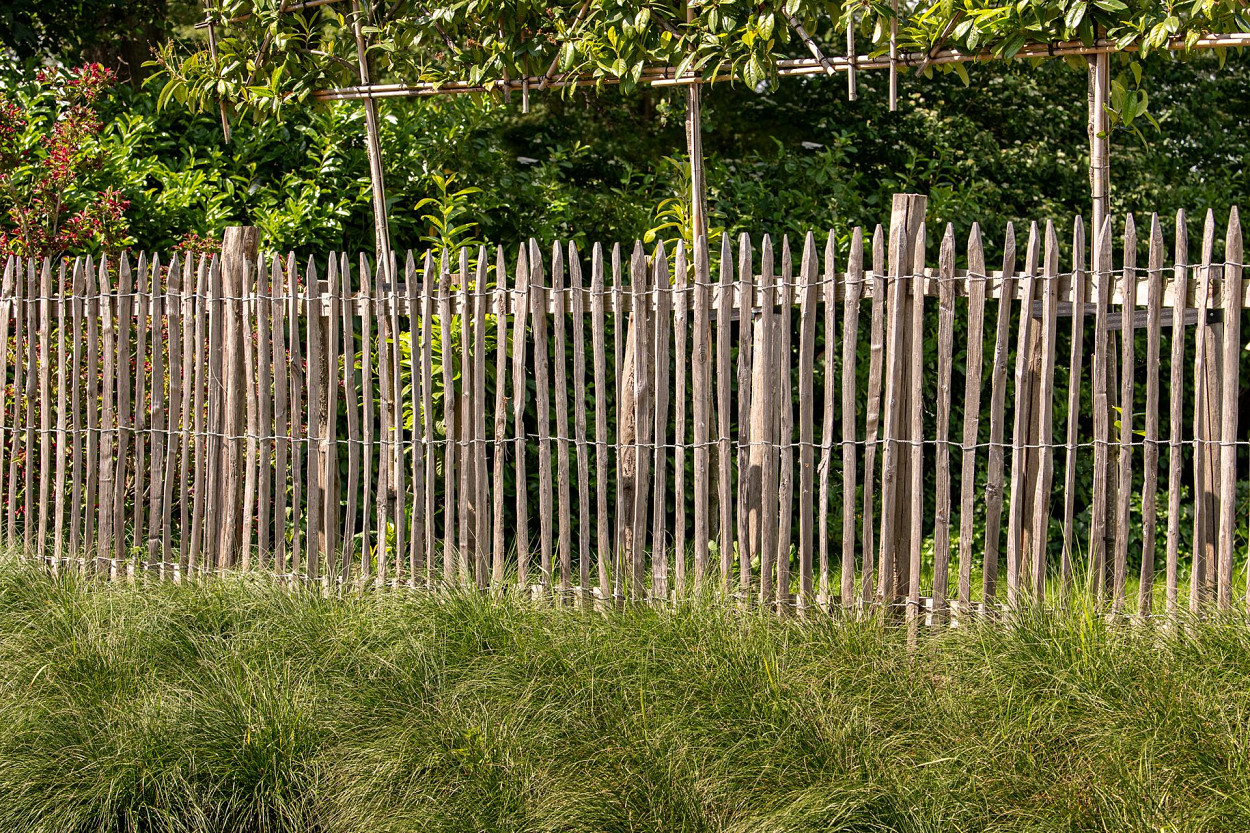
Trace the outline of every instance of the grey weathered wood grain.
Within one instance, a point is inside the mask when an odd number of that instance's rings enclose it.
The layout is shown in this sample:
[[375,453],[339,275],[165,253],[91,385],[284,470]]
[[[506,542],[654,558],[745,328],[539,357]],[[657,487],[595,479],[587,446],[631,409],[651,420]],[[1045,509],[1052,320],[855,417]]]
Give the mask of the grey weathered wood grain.
[[[858,415],[857,410],[859,321],[865,282],[863,265],[864,243],[862,228],[857,226],[853,231],[848,259],[843,316],[841,384],[842,475],[842,546],[840,584],[842,605],[849,609],[855,602],[855,567]],[[861,583],[871,585],[872,565],[866,542],[861,573]],[[826,345],[827,402],[832,402],[832,386],[831,347]],[[871,493],[867,485],[870,475],[865,471],[865,499],[862,511],[865,516],[871,516]],[[822,493],[827,492],[827,454],[822,453]],[[830,442],[832,438],[831,408],[827,405],[825,424]],[[826,497],[822,497],[820,517],[823,531],[826,525],[825,515]],[[827,303],[826,312],[828,322],[833,305]],[[832,343],[831,328],[826,331],[826,340]]]
[[596,556],[599,590],[602,598],[608,598],[613,591],[609,571],[612,547],[610,536],[611,511],[608,502],[608,452],[611,443],[608,431],[609,405],[606,354],[606,322],[604,306],[605,292],[603,250],[602,244],[596,243],[592,249],[591,264],[591,327],[593,362],[595,446],[595,462]]
[[[1022,560],[1025,554],[1025,536],[1026,508],[1028,504],[1026,468],[1029,451],[1027,447],[1029,427],[1028,423],[1032,404],[1029,400],[1029,349],[1032,338],[1033,318],[1029,315],[1022,315],[1018,332],[1015,373],[1015,406],[1013,410],[1012,450],[1010,474],[1010,496],[1008,519],[1007,558],[1008,580],[1007,601],[1009,606],[1017,606],[1021,580]],[[1025,309],[1031,308],[1036,293],[1038,252],[1040,242],[1037,225],[1031,225],[1027,247],[1020,305]]]
[[982,589],[983,605],[991,605],[995,602],[999,561],[1003,496],[1005,407],[1008,356],[1010,349],[1010,328],[1012,304],[1018,288],[1018,280],[1015,276],[1016,254],[1016,242],[1013,224],[1008,223],[1005,234],[1002,279],[996,321],[996,335],[993,365],[991,373],[990,435],[985,499],[987,514]]
[[570,241],[568,248],[569,283],[571,290],[570,307],[573,347],[574,436],[578,486],[577,495],[578,517],[577,521],[578,541],[578,580],[583,604],[589,604],[591,583],[590,565],[591,557],[591,518],[589,449],[587,431],[586,374],[585,299],[581,291],[584,283],[580,255],[575,245]]
[[1159,420],[1159,369],[1162,328],[1161,315],[1165,285],[1163,268],[1164,242],[1157,212],[1151,218],[1147,272],[1148,293],[1147,310],[1146,396],[1145,431],[1143,448],[1142,535],[1142,560],[1139,579],[1138,616],[1148,618],[1152,612],[1157,530],[1158,472],[1160,431]]
[[547,291],[541,254],[537,241],[530,239],[530,309],[534,341],[534,370],[537,429],[539,494],[540,583],[544,593],[549,592],[552,585],[553,559],[553,542],[552,527],[555,522],[551,462],[550,422],[551,388],[548,349],[548,322]]
[[553,245],[551,275],[553,296],[557,301],[558,311],[553,318],[553,392],[555,409],[557,470],[556,475],[556,494],[559,523],[558,533],[559,585],[562,599],[566,599],[572,588],[572,555],[571,464],[569,444],[568,384],[566,323],[568,319],[567,294],[564,290],[563,246],[558,241]]
[[[813,572],[814,553],[815,445],[813,392],[815,388],[815,351],[817,311],[817,280],[818,262],[814,235],[809,232],[805,237],[800,269],[797,299],[800,304],[800,339],[798,369],[799,407],[799,575],[799,610],[808,611],[815,606]],[[829,401],[825,408],[831,409],[833,404]]]
[[974,222],[967,241],[968,283],[969,292],[967,338],[962,443],[961,449],[960,514],[958,564],[959,574],[957,594],[960,613],[970,610],[971,600],[972,547],[974,534],[977,449],[979,436],[983,374],[984,328],[987,276],[983,244],[980,226]]
[[[652,467],[654,471],[652,517],[652,579],[651,598],[663,601],[669,600],[668,563],[668,538],[666,529],[668,440],[667,432],[668,414],[671,396],[670,377],[672,302],[672,287],[667,256],[660,242],[653,257],[653,281],[656,297],[656,307],[651,333],[651,364],[639,366],[652,367],[654,374],[653,423],[652,432],[653,442]],[[678,241],[678,250],[684,261],[684,241]]]
[[[515,483],[521,484],[527,483],[525,416],[527,384],[526,359],[526,324],[529,314],[531,295],[529,279],[529,260],[526,246],[522,245],[518,254],[512,342],[513,350],[513,394],[512,401],[514,420],[515,464]],[[523,592],[528,590],[528,573],[530,557],[527,489],[517,487],[515,496],[516,508],[516,542],[519,585]]]
[[1059,243],[1053,223],[1047,221],[1045,233],[1042,279],[1040,290],[1043,304],[1043,319],[1041,323],[1041,349],[1042,357],[1039,388],[1039,400],[1036,404],[1039,465],[1032,515],[1030,586],[1024,588],[1038,605],[1044,604],[1047,572],[1048,534],[1053,479],[1054,445],[1053,427],[1054,385],[1058,324],[1057,313],[1059,290]]
[[1231,210],[1226,235],[1222,280],[1224,317],[1220,426],[1221,445],[1219,487],[1217,603],[1220,609],[1231,609],[1232,598],[1238,503],[1237,496],[1238,474],[1237,469],[1240,378],[1240,361],[1243,348],[1241,340],[1241,316],[1244,290],[1242,278],[1242,231],[1238,210],[1235,205]]
[[[693,536],[696,588],[701,588],[705,580],[710,548],[709,485],[709,456],[712,355],[710,304],[711,286],[706,239],[700,238],[696,250],[693,298],[693,338],[691,356],[691,388],[693,400],[693,471],[694,477]],[[679,363],[684,355],[685,323],[683,319],[678,340]],[[676,406],[683,416],[682,429],[684,437],[684,410],[680,383]],[[684,320],[684,302],[679,294],[678,311]],[[685,280],[678,270],[679,287],[684,287]],[[675,490],[681,503],[682,489],[679,485]],[[684,459],[677,464],[677,472],[684,467]],[[678,550],[678,561],[682,561],[682,552]],[[685,382],[683,372],[678,379]]]
[[1110,410],[1108,370],[1109,356],[1108,331],[1106,325],[1112,285],[1112,256],[1111,224],[1109,216],[1096,232],[1094,247],[1094,267],[1096,291],[1095,334],[1095,347],[1093,359],[1093,376],[1094,472],[1091,517],[1091,538],[1089,550],[1089,575],[1094,598],[1101,604],[1105,591],[1106,574],[1107,506],[1110,485],[1108,477],[1110,430]]
[[885,318],[888,302],[886,243],[882,228],[879,224],[874,230],[872,241],[872,273],[869,333],[869,380],[867,401],[865,407],[865,442],[862,514],[862,532],[861,599],[864,604],[871,604],[875,597],[876,562],[875,491],[878,452],[881,430],[881,415],[885,351]]
[[[692,298],[689,289],[689,267],[684,245],[679,245],[675,260],[672,299],[672,335],[674,350],[674,451],[673,455],[674,477],[673,517],[674,589],[677,599],[686,591],[686,487],[685,472],[687,433],[687,414],[686,401],[687,381],[698,369],[699,351],[704,349],[703,368],[706,374],[710,369],[710,331],[705,318],[701,342],[698,330],[698,313],[696,309],[694,354],[687,365],[690,349],[689,314]],[[704,443],[700,447],[695,430],[694,464],[696,529],[694,550],[695,588],[701,588],[706,578],[708,553],[706,523],[708,482],[707,411],[710,405],[710,382],[705,376],[701,392],[696,384],[692,389],[695,429],[701,400],[705,411]],[[710,275],[707,262],[706,242],[701,238],[695,242],[694,261],[694,296],[698,295],[698,285],[701,280],[706,288]],[[698,526],[700,478],[703,486],[704,518],[704,547],[699,546]],[[705,294],[704,301],[706,311],[707,298]]]
[[1081,409],[1081,393],[1084,380],[1084,322],[1088,290],[1085,266],[1085,226],[1079,216],[1075,221],[1073,236],[1073,261],[1070,294],[1073,311],[1068,372],[1067,413],[1067,425],[1065,439],[1065,457],[1063,535],[1060,578],[1060,603],[1066,606],[1071,595],[1074,578],[1074,531],[1078,437]]
[[508,322],[509,296],[507,274],[503,248],[499,246],[496,251],[494,300],[495,304],[496,345],[495,380],[496,392],[493,431],[493,481],[491,586],[499,590],[503,586],[506,552],[504,490],[507,453],[507,389]]
[[723,593],[730,594],[733,567],[735,531],[734,511],[735,507],[731,444],[732,328],[731,320],[735,279],[732,244],[729,235],[723,233],[719,269],[716,327],[715,379],[717,400],[716,412],[717,422],[718,482],[717,501],[719,509],[720,586]]
[[751,563],[756,551],[751,536],[751,519],[753,512],[751,497],[751,482],[760,476],[752,468],[751,448],[752,436],[751,427],[752,377],[754,334],[754,319],[751,311],[754,305],[753,254],[749,236],[744,233],[740,237],[738,278],[739,312],[738,397],[738,520],[739,592],[744,605],[750,600],[752,584]]
[[955,239],[953,225],[948,224],[939,249],[939,294],[937,360],[935,473],[936,477],[935,502],[933,599],[932,608],[935,618],[943,617],[947,601],[951,547],[950,511],[951,495],[949,438],[952,393],[952,360],[953,356],[955,307],[954,286]]
[[1137,239],[1134,217],[1130,214],[1126,219],[1123,244],[1122,269],[1120,281],[1123,313],[1121,335],[1121,346],[1119,408],[1118,488],[1116,493],[1115,544],[1112,593],[1112,610],[1119,614],[1124,604],[1130,529],[1130,509],[1132,465],[1134,383],[1135,372],[1133,299],[1137,297],[1138,274],[1136,269]]

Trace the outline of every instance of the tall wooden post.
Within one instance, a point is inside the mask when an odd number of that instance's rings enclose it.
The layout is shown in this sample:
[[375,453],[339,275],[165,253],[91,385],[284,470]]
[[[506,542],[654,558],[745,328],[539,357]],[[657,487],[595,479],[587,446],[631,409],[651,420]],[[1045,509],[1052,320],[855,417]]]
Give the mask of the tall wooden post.
[[1090,174],[1093,228],[1096,236],[1110,212],[1110,126],[1107,109],[1110,90],[1109,53],[1104,52],[1087,58],[1089,70],[1088,103],[1089,110],[1088,131],[1090,146]]
[[[370,96],[364,99],[366,119],[366,147],[370,170],[374,216],[376,255],[379,271],[387,284],[393,281],[389,225],[383,174],[376,101]],[[352,0],[353,30],[357,48],[359,80],[362,87],[371,84],[366,48],[362,30],[362,14],[358,0]]]
[[256,266],[259,236],[257,228],[233,226],[224,231],[221,260],[221,304],[213,309],[222,313],[223,321],[211,323],[214,328],[221,326],[221,360],[210,363],[213,370],[221,372],[220,378],[210,380],[209,396],[220,396],[220,421],[217,427],[221,435],[218,465],[222,524],[217,530],[217,569],[232,567],[238,561],[242,527],[242,491],[244,471],[244,409],[249,381],[244,370],[243,349],[243,296]]
[[701,135],[701,84],[686,85],[686,131],[690,168],[691,232],[693,242],[707,235],[707,198]]
[[912,336],[915,307],[914,277],[923,267],[924,226],[927,196],[897,193],[893,200],[890,228],[887,274],[887,317],[882,475],[880,599],[888,608],[909,595],[912,572],[911,558],[920,553],[911,538],[913,502],[922,498],[912,493],[912,444],[921,439],[911,418],[912,408],[911,397],[919,395],[918,363],[912,361],[912,351],[922,349]]
[[[697,83],[685,86],[686,104],[686,113],[685,126],[691,175],[691,242],[697,245],[697,240],[707,235],[707,198],[701,135],[701,85]],[[686,10],[686,20],[688,24],[694,22],[696,10],[688,4]]]

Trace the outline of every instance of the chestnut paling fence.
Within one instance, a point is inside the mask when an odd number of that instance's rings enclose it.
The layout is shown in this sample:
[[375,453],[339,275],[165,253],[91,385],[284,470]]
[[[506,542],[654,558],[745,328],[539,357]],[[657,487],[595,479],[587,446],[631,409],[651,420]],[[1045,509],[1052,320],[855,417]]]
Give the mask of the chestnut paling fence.
[[1110,610],[1147,615],[1247,602],[1243,455],[1238,428],[1245,292],[1237,211],[1219,242],[1211,214],[1193,254],[1182,214],[1167,245],[1158,218],[1103,225],[1088,248],[1080,219],[1063,243],[1052,224],[1004,234],[1000,268],[988,268],[978,226],[961,247],[949,226],[939,242],[936,268],[926,267],[925,198],[900,194],[886,230],[854,231],[841,258],[833,238],[806,237],[796,262],[788,241],[729,239],[672,250],[526,245],[517,252],[461,249],[380,265],[335,254],[323,262],[256,256],[254,230],[229,229],[221,256],[6,262],[0,299],[0,432],[0,532],[6,544],[61,568],[183,580],[224,570],[264,570],[323,588],[461,583],[552,593],[557,599],[674,601],[698,589],[720,589],[746,603],[810,610],[893,608],[931,616],[1088,594]]

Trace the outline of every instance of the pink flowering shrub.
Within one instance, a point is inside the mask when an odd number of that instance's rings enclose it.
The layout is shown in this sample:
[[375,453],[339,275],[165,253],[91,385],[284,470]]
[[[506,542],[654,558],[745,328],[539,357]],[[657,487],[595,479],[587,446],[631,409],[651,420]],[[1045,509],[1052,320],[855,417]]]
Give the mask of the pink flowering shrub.
[[72,70],[48,69],[37,74],[38,93],[23,103],[13,100],[0,90],[0,257],[12,255],[31,257],[58,256],[81,251],[116,251],[126,242],[128,200],[112,188],[93,189],[90,175],[100,168],[103,156],[98,140],[104,126],[94,106],[115,82],[114,72],[97,64],[88,64]]

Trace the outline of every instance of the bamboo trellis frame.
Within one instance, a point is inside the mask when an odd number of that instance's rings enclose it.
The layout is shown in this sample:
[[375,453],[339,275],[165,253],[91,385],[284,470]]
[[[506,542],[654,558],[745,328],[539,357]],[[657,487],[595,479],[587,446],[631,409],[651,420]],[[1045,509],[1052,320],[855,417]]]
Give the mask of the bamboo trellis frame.
[[[554,61],[543,75],[500,79],[486,84],[462,81],[380,84],[369,84],[365,42],[360,32],[360,3],[352,0],[352,18],[358,54],[361,85],[316,91],[312,98],[321,101],[364,100],[366,108],[366,139],[369,150],[376,239],[381,264],[389,263],[390,231],[375,100],[502,91],[506,97],[518,90],[522,93],[523,107],[528,113],[531,88],[542,90],[614,84],[614,79],[555,73]],[[919,74],[934,65],[990,62],[1006,58],[989,50],[972,53],[940,47],[953,26],[948,26],[936,44],[925,52],[899,52],[897,43],[898,1],[894,0],[888,54],[881,56],[857,54],[852,22],[848,22],[845,57],[830,57],[794,18],[787,21],[813,56],[777,61],[778,77],[799,77],[847,72],[849,100],[857,99],[856,73],[860,70],[888,70],[890,111],[897,109],[899,68],[916,68]],[[1078,41],[1024,44],[1009,59],[1049,59],[1072,56],[1086,57],[1090,61],[1089,133],[1092,218],[1096,225],[1110,213],[1110,139],[1106,109],[1110,86],[1108,55],[1138,51],[1137,44],[1123,45],[1100,37],[1088,45]],[[707,79],[698,73],[679,73],[676,67],[645,67],[638,83],[655,87],[678,86],[687,87],[687,151],[691,161],[691,216],[696,235],[706,229],[706,185],[704,181],[700,114],[702,85],[733,80],[732,74],[718,73]],[[1212,50],[1250,46],[1250,33],[1209,33],[1191,41],[1181,35],[1168,40],[1164,51]],[[280,13],[290,13],[346,0],[304,0],[281,7]],[[214,63],[216,59],[214,20],[207,18],[196,26],[208,28]],[[221,109],[222,126],[228,141],[229,126],[224,104]],[[246,19],[246,15],[227,22]]]

